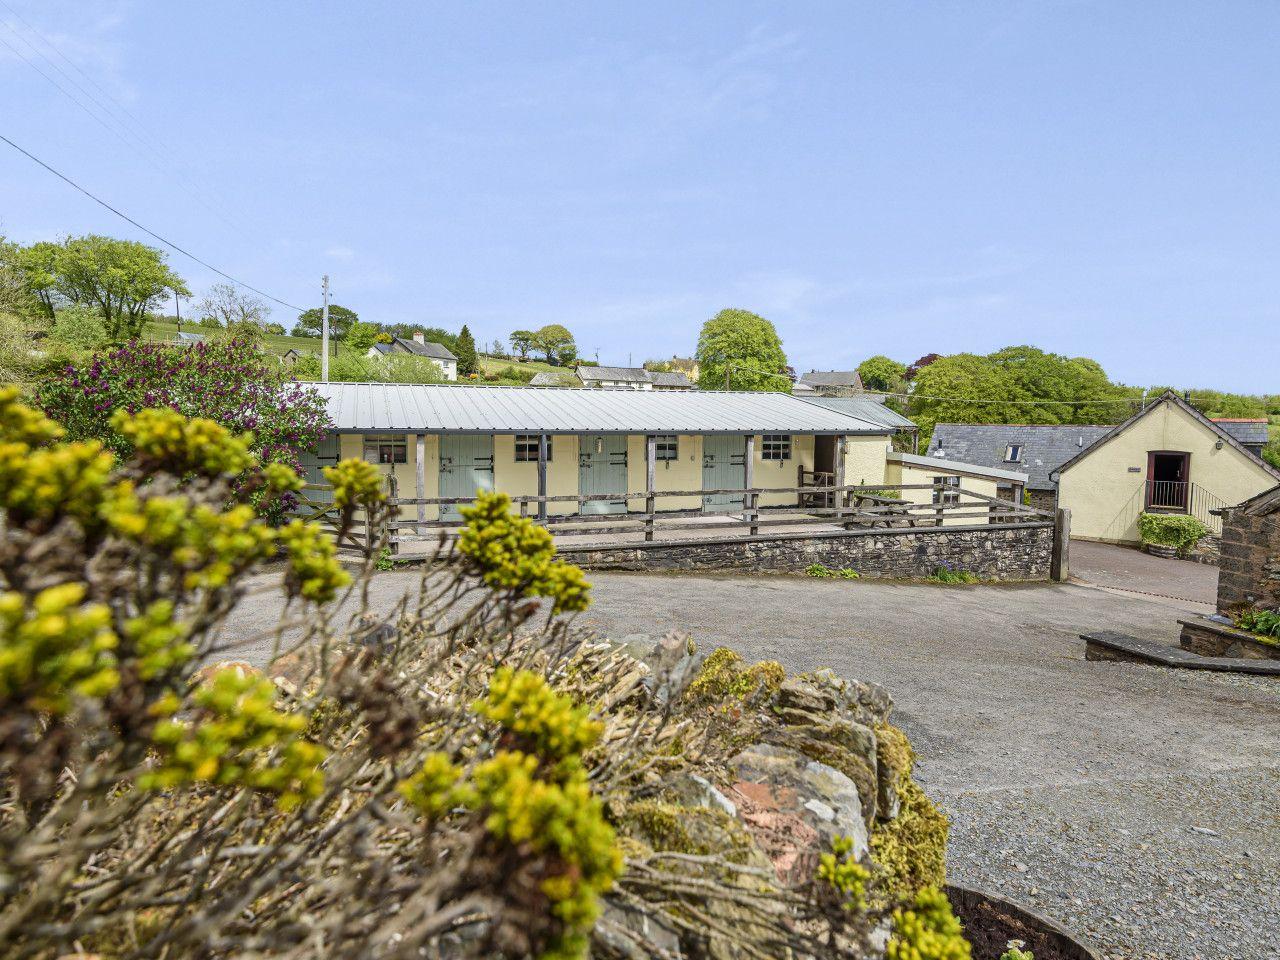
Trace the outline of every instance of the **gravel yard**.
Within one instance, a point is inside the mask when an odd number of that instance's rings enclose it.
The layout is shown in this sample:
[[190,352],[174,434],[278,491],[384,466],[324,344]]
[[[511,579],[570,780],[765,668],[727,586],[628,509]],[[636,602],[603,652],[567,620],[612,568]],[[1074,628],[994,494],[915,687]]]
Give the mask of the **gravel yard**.
[[[1174,643],[1177,616],[1199,607],[1180,601],[1073,585],[948,587],[859,581],[819,581],[796,577],[682,576],[595,573],[590,623],[614,639],[655,637],[672,628],[690,632],[703,649],[726,644],[755,659],[776,658],[793,670],[829,666],[841,674],[884,684],[897,701],[896,716],[920,752],[919,780],[953,818],[950,862],[953,879],[1008,895],[1086,935],[1110,960],[1271,960],[1280,954],[1280,927],[1275,900],[1280,871],[1280,684],[1270,681],[1084,660],[1080,632],[1106,628]],[[418,579],[412,573],[381,574],[373,584],[373,608],[385,609]],[[246,636],[275,618],[269,603],[258,602],[231,627],[231,635]],[[261,659],[260,648],[238,651],[249,660]]]

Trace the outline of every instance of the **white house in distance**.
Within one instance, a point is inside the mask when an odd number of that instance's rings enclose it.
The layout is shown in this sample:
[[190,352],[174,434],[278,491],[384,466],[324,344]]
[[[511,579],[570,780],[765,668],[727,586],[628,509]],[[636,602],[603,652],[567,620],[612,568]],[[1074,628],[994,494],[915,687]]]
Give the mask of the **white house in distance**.
[[457,381],[457,357],[440,343],[425,341],[425,335],[421,332],[415,332],[411,340],[396,337],[389,343],[375,343],[366,354],[369,357],[383,356],[396,353],[402,353],[425,357],[433,361],[441,370],[446,380]]
[[530,386],[577,386],[648,391],[653,390],[692,390],[693,384],[686,374],[678,371],[668,372],[651,371],[645,368],[596,366],[581,364],[571,371],[555,372],[538,372],[530,382]]

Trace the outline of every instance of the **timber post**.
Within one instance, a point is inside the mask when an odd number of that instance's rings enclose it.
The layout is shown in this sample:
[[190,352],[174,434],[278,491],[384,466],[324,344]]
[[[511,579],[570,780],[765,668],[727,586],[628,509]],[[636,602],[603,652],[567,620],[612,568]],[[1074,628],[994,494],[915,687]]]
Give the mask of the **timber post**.
[[415,488],[418,501],[416,513],[419,526],[416,531],[419,537],[425,535],[426,512],[427,508],[424,502],[426,495],[425,467],[426,449],[425,434],[419,432],[415,437]]
[[650,434],[646,436],[646,493],[645,542],[651,542],[654,538],[656,499],[655,495],[656,481],[656,435]]
[[538,491],[539,500],[538,509],[538,520],[545,523],[547,517],[547,504],[545,499],[547,495],[547,467],[549,448],[549,436],[545,433],[540,433],[538,437],[538,463],[537,467]]
[[1066,582],[1070,576],[1070,569],[1069,565],[1071,513],[1069,508],[1061,507],[1056,510],[1054,528],[1053,549],[1050,568],[1050,578],[1055,582]]

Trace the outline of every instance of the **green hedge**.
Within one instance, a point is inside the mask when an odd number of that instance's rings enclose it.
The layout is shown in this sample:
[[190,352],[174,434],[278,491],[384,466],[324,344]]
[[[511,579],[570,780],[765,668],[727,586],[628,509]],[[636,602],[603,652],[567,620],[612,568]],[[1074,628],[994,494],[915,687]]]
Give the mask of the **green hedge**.
[[1176,548],[1180,552],[1186,552],[1209,532],[1206,526],[1199,520],[1193,516],[1181,514],[1160,514],[1142,513],[1138,519],[1138,528],[1144,542]]

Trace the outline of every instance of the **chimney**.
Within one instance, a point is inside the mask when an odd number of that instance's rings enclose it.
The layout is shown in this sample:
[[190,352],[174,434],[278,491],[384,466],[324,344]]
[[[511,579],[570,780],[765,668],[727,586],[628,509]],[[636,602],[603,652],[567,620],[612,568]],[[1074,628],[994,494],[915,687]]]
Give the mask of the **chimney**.
[[413,341],[419,344],[425,344],[425,337],[424,332],[420,331],[415,331],[412,337]]

